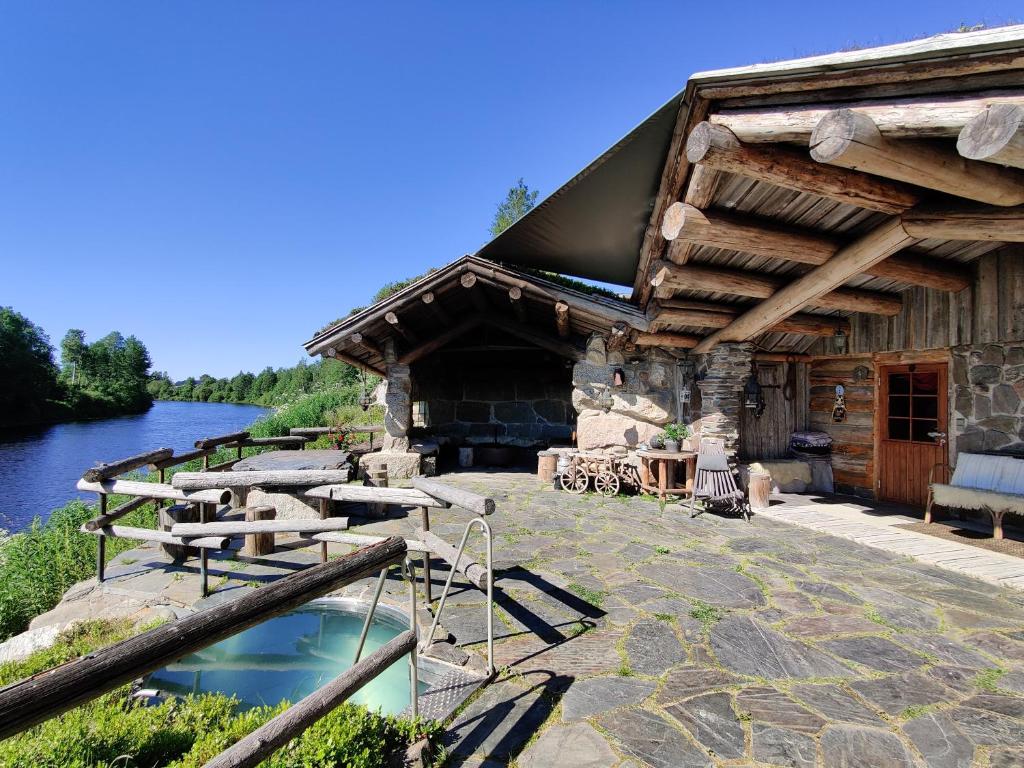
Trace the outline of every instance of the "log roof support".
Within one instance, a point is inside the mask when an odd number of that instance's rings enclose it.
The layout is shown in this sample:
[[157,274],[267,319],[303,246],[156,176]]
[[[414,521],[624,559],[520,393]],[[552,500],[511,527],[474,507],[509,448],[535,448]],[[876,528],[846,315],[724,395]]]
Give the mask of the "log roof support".
[[[744,307],[739,307],[708,302],[671,301],[657,304],[652,317],[652,323],[711,328],[723,328],[729,326],[733,320],[743,313]],[[849,321],[845,318],[833,316],[796,313],[767,328],[766,332],[832,336],[838,329],[849,330]]]
[[551,352],[561,357],[575,361],[581,359],[582,353],[579,349],[569,342],[553,338],[540,331],[491,313],[483,319],[485,323]]
[[420,295],[422,301],[428,308],[432,314],[442,325],[447,326],[452,325],[452,320],[439,301],[435,293],[431,291],[427,291]]
[[386,360],[386,356],[383,348],[367,337],[362,333],[357,332],[350,334],[349,339],[350,343],[357,347],[361,347],[372,354]]
[[417,343],[418,339],[415,333],[401,322],[397,314],[392,311],[385,314],[385,320],[393,329],[399,333],[408,344],[413,345]]
[[[817,266],[826,262],[844,243],[840,239],[783,225],[767,224],[758,217],[711,210],[701,210],[684,203],[676,203],[667,210],[662,231],[666,238],[687,238],[704,245]],[[865,274],[957,293],[970,285],[971,278],[967,270],[958,264],[911,253],[895,255],[866,269]],[[912,217],[918,209],[911,209],[905,216]],[[923,238],[934,235],[919,235]]]
[[398,358],[399,364],[409,365],[429,354],[434,352],[463,335],[467,332],[481,324],[482,318],[478,315],[473,315],[440,333],[413,349],[407,351]]
[[518,286],[511,286],[508,291],[509,300],[516,317],[519,322],[524,323],[528,322],[524,303],[522,300],[522,289]]
[[976,160],[1010,166],[1017,168],[1024,168],[1024,101],[1016,103],[999,103],[992,106],[967,123],[958,136],[957,149],[961,156]]
[[994,205],[1013,206],[1024,204],[1024,175],[1017,171],[967,159],[935,142],[888,139],[882,135],[872,117],[848,108],[828,112],[815,127],[810,139],[811,157],[820,163],[855,170]]
[[460,284],[470,292],[470,298],[477,310],[482,313],[488,312],[489,306],[486,296],[484,295],[482,286],[478,285],[479,281],[477,275],[471,271],[466,271],[460,277]]
[[913,239],[905,232],[898,218],[893,217],[859,239],[840,249],[831,259],[775,293],[769,298],[744,313],[727,326],[704,339],[694,350],[699,353],[707,352],[721,341],[744,341],[756,336],[792,314],[819,296],[837,288],[850,278],[912,243]]
[[914,238],[957,240],[1014,242],[1024,242],[1024,206],[1008,207],[996,206],[964,205],[955,207],[939,206],[919,206],[905,213],[901,218],[904,229]]
[[554,306],[556,328],[559,338],[566,339],[569,337],[571,328],[570,321],[570,307],[565,301],[557,301]]
[[[676,265],[658,261],[653,280],[654,285],[665,285],[676,291],[680,290],[716,292],[755,298],[768,298],[788,282],[787,278],[756,272],[701,265]],[[814,298],[809,304],[823,309],[849,311],[894,316],[902,310],[902,302],[899,296],[875,291],[845,288],[839,288]]]
[[347,353],[346,351],[340,350],[333,347],[329,347],[325,350],[325,354],[330,358],[336,359],[340,361],[374,374],[384,376],[385,373],[382,367],[375,366]]
[[916,191],[900,183],[879,179],[863,173],[834,167],[828,170],[808,159],[802,151],[786,146],[751,146],[742,144],[728,128],[703,121],[693,129],[687,141],[686,154],[689,161],[797,191],[822,196],[836,201],[891,214],[898,213],[916,204],[919,198]]

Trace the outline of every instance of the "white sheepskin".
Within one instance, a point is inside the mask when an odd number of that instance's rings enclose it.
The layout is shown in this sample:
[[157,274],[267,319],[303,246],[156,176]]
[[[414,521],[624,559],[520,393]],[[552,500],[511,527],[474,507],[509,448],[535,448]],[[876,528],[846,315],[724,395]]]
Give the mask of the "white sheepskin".
[[768,473],[771,477],[772,492],[795,493],[801,493],[813,485],[811,469],[808,463],[800,461],[762,461],[749,464],[749,473]]

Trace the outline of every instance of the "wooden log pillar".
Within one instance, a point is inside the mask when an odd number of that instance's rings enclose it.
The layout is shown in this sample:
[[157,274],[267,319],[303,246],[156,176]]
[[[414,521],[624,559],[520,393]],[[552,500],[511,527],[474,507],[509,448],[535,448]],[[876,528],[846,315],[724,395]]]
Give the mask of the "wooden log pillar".
[[[243,553],[249,556],[259,556],[271,554],[275,551],[275,534],[271,532],[251,534],[245,535],[245,542],[243,548]],[[259,505],[257,506],[245,506],[245,521],[250,522],[276,519],[276,508],[268,505]]]
[[[387,465],[385,464],[369,471],[365,481],[365,485],[378,488],[388,488],[388,472]],[[368,502],[366,505],[366,512],[368,517],[376,519],[382,519],[386,516],[387,510],[387,504],[382,502]]]
[[[330,517],[331,507],[331,503],[329,499],[321,498],[319,504],[320,519],[326,519]],[[328,559],[328,545],[326,541],[322,541],[320,548],[320,557],[321,563],[326,563]]]
[[555,313],[556,327],[559,338],[566,339],[570,336],[570,307],[565,301],[558,301],[554,306]]
[[[164,508],[159,508],[158,513],[159,526],[160,530],[169,532],[175,523],[189,523],[200,522],[200,513],[199,506],[195,504],[179,504]],[[193,548],[174,544],[162,544],[160,548],[177,563],[197,554],[197,550]]]
[[[204,598],[209,595],[208,582],[209,550],[203,547],[200,551],[201,581],[201,596]],[[204,503],[201,507],[200,521],[203,523],[212,522],[216,517],[216,504]]]
[[[105,550],[106,536],[99,535],[97,545],[97,583],[103,583],[105,574]],[[100,516],[107,514],[107,494],[101,493],[99,497]]]

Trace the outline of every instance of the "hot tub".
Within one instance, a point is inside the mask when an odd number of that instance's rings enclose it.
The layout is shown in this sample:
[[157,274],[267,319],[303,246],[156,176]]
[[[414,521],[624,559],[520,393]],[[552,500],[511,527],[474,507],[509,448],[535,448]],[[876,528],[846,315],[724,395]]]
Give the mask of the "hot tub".
[[[241,710],[263,705],[274,706],[283,701],[297,702],[351,667],[367,608],[366,604],[346,599],[320,599],[289,613],[273,618],[166,666],[149,675],[144,682],[144,688],[180,696],[204,693],[222,693],[237,697]],[[410,681],[408,657],[398,661],[348,699],[384,714],[399,714],[410,704]],[[408,628],[408,619],[396,610],[378,604],[362,654],[363,658]],[[438,676],[430,663],[421,664],[419,693],[426,691],[432,678]]]

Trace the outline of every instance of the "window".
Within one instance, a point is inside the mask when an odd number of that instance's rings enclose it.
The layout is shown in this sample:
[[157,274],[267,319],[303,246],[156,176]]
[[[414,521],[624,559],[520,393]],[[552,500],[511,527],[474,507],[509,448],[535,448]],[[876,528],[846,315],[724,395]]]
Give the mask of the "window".
[[428,409],[427,402],[423,401],[416,401],[412,403],[412,425],[416,427],[428,427]]
[[931,443],[936,442],[936,438],[930,435],[938,431],[939,385],[939,374],[934,371],[906,371],[888,373],[887,386],[887,439],[892,440]]

